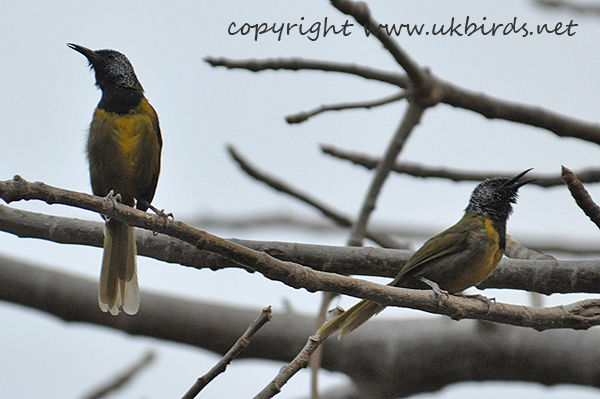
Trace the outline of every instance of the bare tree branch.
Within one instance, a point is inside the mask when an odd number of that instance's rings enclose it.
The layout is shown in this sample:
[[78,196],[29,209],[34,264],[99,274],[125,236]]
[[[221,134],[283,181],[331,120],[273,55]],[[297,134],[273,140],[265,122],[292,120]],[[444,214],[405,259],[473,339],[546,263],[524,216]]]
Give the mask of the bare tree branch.
[[[415,251],[389,249],[369,247],[349,247],[293,243],[231,239],[232,241],[257,251],[264,252],[283,261],[289,261],[309,266],[313,269],[348,275],[367,275],[393,278]],[[516,289],[547,294],[558,293],[600,293],[600,260],[525,260],[504,258],[490,277],[477,288],[503,288]],[[89,245],[101,248],[103,237],[103,223],[35,213],[0,205],[0,230],[25,238],[38,238],[65,244]],[[185,242],[162,234],[154,235],[151,231],[141,230],[136,234],[139,255],[150,257],[161,261],[193,267],[198,269],[209,268],[213,270],[234,267],[253,272],[253,270],[221,256],[205,251],[199,250]]]
[[563,166],[562,167],[562,178],[576,202],[577,204],[596,226],[600,228],[600,208],[593,200],[590,195],[576,175],[569,169]]
[[[240,230],[246,230],[254,228],[281,228],[285,227],[309,232],[330,233],[342,233],[342,228],[331,224],[325,220],[303,214],[297,214],[288,210],[266,210],[261,214],[233,215],[223,214],[219,215],[214,213],[199,215],[188,220],[190,224],[210,230],[221,229]],[[520,241],[525,245],[540,252],[556,252],[578,254],[590,256],[598,255],[600,251],[596,241],[588,238],[580,237],[571,239],[567,236],[549,233],[546,235],[537,234],[533,236],[521,237]],[[414,242],[426,240],[443,230],[445,226],[430,226],[408,225],[400,221],[388,220],[384,221],[374,220],[370,223],[372,230]]]
[[[344,14],[350,15],[355,18],[358,23],[370,31],[372,35],[376,37],[397,62],[406,72],[410,80],[415,87],[415,90],[420,91],[424,89],[424,86],[428,86],[429,78],[427,74],[410,55],[403,50],[390,36],[385,33],[383,29],[378,29],[380,25],[372,16],[366,2],[356,2],[349,0],[331,0],[332,5]],[[376,33],[373,28],[377,29]]]
[[508,257],[517,259],[546,260],[554,261],[557,259],[555,257],[533,250],[514,240],[511,236],[507,234],[506,237],[506,242],[505,255]]
[[199,249],[215,253],[259,272],[269,279],[279,281],[293,288],[303,288],[310,292],[323,291],[335,292],[365,299],[379,303],[385,306],[400,306],[449,316],[455,319],[472,318],[533,328],[537,330],[561,328],[586,329],[594,325],[600,324],[600,300],[587,300],[563,306],[546,308],[535,308],[499,303],[490,303],[473,298],[454,296],[449,296],[439,304],[436,295],[429,291],[414,290],[382,285],[367,281],[315,270],[298,264],[280,261],[263,252],[259,252],[223,239],[203,231],[197,230],[177,221],[171,221],[166,218],[149,214],[112,201],[108,198],[103,198],[53,187],[40,182],[29,183],[16,175],[13,180],[0,182],[0,197],[7,202],[37,199],[52,204],[57,203],[81,208],[100,213],[123,222],[129,225],[163,233],[187,242]]
[[[323,355],[323,348],[319,345],[315,350],[309,360],[309,364],[311,373],[311,379],[310,383],[311,389],[311,399],[319,399],[319,386],[318,382],[319,378],[319,371],[321,367]],[[321,304],[318,311],[315,324],[315,330],[317,330],[324,324],[328,317],[330,306],[333,300],[339,296],[339,294],[330,292],[323,292],[322,297]],[[339,308],[340,312],[337,314],[342,314],[341,308]]]
[[[289,195],[311,206],[320,211],[323,215],[331,220],[339,226],[346,227],[351,227],[353,223],[349,218],[341,214],[307,194],[291,186],[279,179],[269,175],[267,173],[260,171],[247,160],[230,144],[227,148],[231,156],[238,164],[242,170],[255,179],[264,183],[270,187],[278,191]],[[407,247],[399,243],[383,234],[370,232],[365,232],[367,238],[385,248],[395,248],[400,249]]]
[[224,372],[228,364],[240,354],[249,344],[250,340],[259,329],[271,319],[271,306],[262,309],[261,315],[249,325],[248,329],[242,335],[231,348],[219,361],[211,370],[201,377],[199,377],[195,383],[181,399],[192,399],[196,397],[200,391],[214,379],[218,375]]
[[560,137],[572,137],[600,145],[600,124],[582,121],[547,110],[541,107],[527,105],[494,98],[485,94],[471,91],[457,86],[448,82],[439,82],[443,88],[442,102],[454,107],[466,109],[480,114],[489,119],[502,119],[548,130]]
[[351,103],[344,103],[327,105],[323,105],[313,110],[305,112],[301,112],[293,115],[290,115],[285,118],[287,123],[292,124],[296,124],[304,122],[310,118],[324,112],[363,108],[368,109],[384,105],[407,98],[408,93],[404,91],[397,94],[376,100]]
[[106,397],[114,392],[119,390],[134,378],[142,371],[150,365],[154,360],[156,356],[154,351],[150,350],[145,353],[143,357],[125,370],[114,377],[109,381],[83,397],[85,399],[98,399]]
[[[393,320],[377,317],[341,341],[331,340],[324,346],[323,369],[345,373],[351,377],[361,398],[404,397],[418,393],[435,391],[454,383],[469,381],[517,381],[538,382],[546,385],[571,384],[600,387],[600,330],[576,331],[565,329],[540,332],[529,329],[464,320],[458,322],[442,317]],[[142,291],[143,306],[135,317],[106,315],[97,308],[97,281],[0,258],[0,299],[34,308],[70,322],[82,322],[109,327],[133,335],[139,335],[191,345],[224,355],[239,337],[259,310],[190,300]],[[290,362],[302,348],[308,336],[314,333],[314,316],[295,313],[276,313],[272,321],[258,332],[238,358],[254,358]],[[438,363],[441,355],[448,360],[443,367],[430,367]]]
[[[489,119],[500,119],[540,128],[550,131],[560,137],[572,137],[600,145],[600,124],[583,121],[547,110],[543,108],[504,100],[492,97],[485,94],[466,89],[445,81],[433,75],[430,75],[442,92],[440,102],[451,106],[476,112]],[[319,70],[329,72],[340,72],[389,83],[405,89],[409,88],[409,79],[404,75],[351,64],[338,63],[316,60],[305,60],[298,58],[286,59],[248,60],[232,60],[225,58],[218,58],[206,57],[205,61],[215,67],[222,66],[231,69],[243,69],[255,72],[267,70]]]
[[[482,181],[488,178],[496,176],[511,177],[517,173],[495,172],[476,172],[457,170],[446,168],[434,168],[421,165],[416,163],[403,162],[394,164],[392,170],[395,172],[408,175],[415,177],[427,178],[431,177],[447,179],[458,182],[463,181]],[[349,161],[356,165],[362,166],[370,170],[376,169],[381,159],[364,154],[343,150],[331,145],[322,144],[321,149],[323,153],[341,159]],[[561,186],[564,184],[560,176],[535,173],[527,175],[536,180],[530,184],[546,188],[550,187]],[[600,182],[600,169],[594,168],[582,169],[577,174],[583,183],[595,183]]]
[[556,0],[534,0],[534,2],[543,7],[559,9],[563,9],[589,15],[590,14],[595,14],[600,15],[600,5],[591,2],[585,3],[577,3],[572,1]]
[[419,104],[409,101],[409,105],[402,120],[386,150],[383,160],[378,165],[364,200],[358,217],[352,228],[351,234],[347,244],[350,246],[361,246],[367,230],[367,226],[370,216],[375,208],[376,204],[377,198],[394,164],[396,159],[403,147],[406,140],[415,127],[420,121],[422,115],[426,108]]
[[222,57],[204,57],[204,61],[214,67],[222,66],[231,69],[242,69],[254,72],[259,72],[267,70],[288,70],[292,71],[307,70],[314,70],[326,72],[333,72],[344,73],[354,75],[365,79],[378,81],[391,84],[407,90],[409,83],[409,79],[405,75],[354,64],[341,63],[337,62],[298,58],[279,58],[259,60],[254,59],[246,60],[235,60]]
[[312,334],[303,348],[293,360],[287,365],[281,368],[277,376],[258,394],[253,399],[267,399],[273,397],[281,391],[281,387],[286,383],[301,369],[306,367],[312,354],[319,346],[321,342],[318,336]]

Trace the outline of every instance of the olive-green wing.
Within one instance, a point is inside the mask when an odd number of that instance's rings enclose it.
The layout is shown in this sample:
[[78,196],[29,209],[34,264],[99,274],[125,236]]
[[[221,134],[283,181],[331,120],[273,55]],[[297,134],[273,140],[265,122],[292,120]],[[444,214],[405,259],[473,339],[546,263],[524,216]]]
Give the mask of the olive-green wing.
[[460,222],[435,236],[430,239],[417,251],[413,255],[407,262],[393,281],[388,285],[395,285],[406,275],[419,275],[418,269],[423,267],[427,263],[440,258],[463,251],[468,247],[469,228],[465,228],[462,218]]

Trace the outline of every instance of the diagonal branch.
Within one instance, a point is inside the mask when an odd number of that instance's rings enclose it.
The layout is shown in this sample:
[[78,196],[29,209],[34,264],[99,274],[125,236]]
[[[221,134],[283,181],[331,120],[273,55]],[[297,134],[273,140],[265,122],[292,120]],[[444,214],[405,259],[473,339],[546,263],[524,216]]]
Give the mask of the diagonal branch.
[[[343,227],[352,227],[353,223],[350,218],[339,213],[325,204],[305,193],[264,172],[260,171],[241,155],[232,145],[228,145],[227,149],[232,158],[236,161],[243,171],[253,178],[266,184],[270,187],[278,191],[289,195],[313,207],[319,211],[326,217],[333,221],[337,225]],[[365,232],[366,237],[385,248],[395,248],[400,249],[407,247],[400,244],[384,234],[371,232]]]
[[589,193],[575,174],[569,169],[563,166],[562,167],[562,178],[565,184],[567,185],[570,192],[577,204],[596,226],[600,228],[600,207],[594,202]]
[[40,182],[30,183],[18,176],[12,180],[0,182],[0,197],[7,202],[26,200],[42,200],[49,204],[62,204],[96,212],[121,221],[129,225],[160,232],[190,243],[198,249],[208,251],[228,258],[235,262],[257,271],[269,279],[282,282],[294,288],[303,288],[310,292],[323,291],[335,292],[369,300],[388,306],[400,306],[449,316],[454,319],[472,318],[533,328],[537,330],[561,328],[586,329],[600,324],[600,300],[585,300],[568,305],[545,308],[536,308],[500,303],[490,303],[473,298],[454,296],[450,296],[441,303],[433,292],[392,287],[325,272],[316,271],[304,266],[279,260],[268,255],[193,228],[181,222],[146,213],[112,201],[108,198],[103,198],[53,187]]
[[443,93],[441,101],[454,107],[466,109],[480,114],[489,119],[502,119],[548,130],[560,137],[572,137],[593,143],[600,144],[600,124],[583,121],[548,110],[541,107],[528,105],[495,98],[482,93],[474,92],[457,86],[451,83],[440,81]]
[[225,371],[228,364],[240,354],[249,344],[250,340],[259,329],[271,319],[271,306],[262,309],[261,315],[249,325],[247,329],[231,348],[217,363],[211,370],[201,377],[199,377],[195,383],[181,399],[194,399],[202,389],[212,381],[217,376]]
[[98,399],[110,396],[112,394],[122,388],[153,362],[156,357],[154,351],[150,350],[145,353],[143,357],[111,380],[101,386],[96,388],[90,393],[84,396],[84,399]]
[[312,354],[319,348],[321,341],[317,335],[311,335],[303,348],[289,364],[282,367],[276,377],[260,392],[253,399],[268,399],[276,395],[281,391],[281,387],[285,384],[299,371],[307,366]]
[[388,52],[393,56],[396,61],[406,72],[410,80],[418,91],[429,82],[429,77],[416,61],[411,58],[409,54],[404,51],[383,29],[379,29],[380,24],[373,18],[365,2],[356,2],[349,0],[331,0],[332,5],[344,14],[350,15],[355,18],[358,23],[370,31],[372,35],[377,38]]
[[[488,178],[496,176],[510,177],[516,175],[516,173],[491,172],[474,172],[441,167],[437,168],[430,167],[415,163],[404,162],[395,164],[392,169],[394,172],[411,176],[425,178],[431,177],[447,179],[458,182],[461,181],[482,181]],[[380,158],[375,157],[364,154],[339,149],[332,145],[321,144],[321,149],[323,153],[340,159],[349,161],[356,165],[362,166],[367,169],[372,170],[376,168],[380,161]],[[530,184],[547,188],[565,184],[560,176],[534,173],[527,175],[536,180]],[[581,182],[590,183],[595,183],[600,182],[600,169],[594,168],[580,170],[577,174]]]
[[420,121],[422,115],[426,108],[422,105],[414,102],[410,102],[401,123],[398,128],[387,149],[382,161],[378,165],[363,203],[357,220],[353,226],[351,234],[347,244],[350,246],[361,246],[366,232],[367,226],[370,216],[375,208],[378,196],[393,166],[409,135]]
[[[367,275],[393,278],[414,252],[406,250],[398,250],[370,247],[349,247],[279,242],[232,239],[232,241],[257,251],[264,252],[280,260],[303,264],[316,270],[348,275]],[[517,289],[546,294],[559,293],[600,293],[600,260],[528,260],[504,258],[490,277],[477,287],[481,289],[492,288]],[[25,238],[38,238],[58,243],[67,244],[89,245],[101,248],[103,241],[103,223],[53,216],[0,206],[0,230]],[[254,271],[228,259],[206,251],[202,251],[183,241],[162,234],[154,235],[151,231],[141,230],[136,234],[139,254],[165,262],[179,264],[200,269],[208,268],[215,270],[234,267]]]

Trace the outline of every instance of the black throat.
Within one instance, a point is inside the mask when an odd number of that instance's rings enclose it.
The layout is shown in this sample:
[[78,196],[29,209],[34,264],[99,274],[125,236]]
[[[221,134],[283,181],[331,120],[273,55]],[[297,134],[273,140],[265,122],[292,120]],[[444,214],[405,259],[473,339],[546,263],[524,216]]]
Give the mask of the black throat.
[[111,112],[119,114],[126,114],[139,105],[143,98],[143,94],[141,91],[131,88],[115,86],[103,90],[101,99],[97,107],[108,112]]
[[505,251],[506,243],[506,219],[502,220],[498,220],[490,219],[492,222],[492,224],[495,229],[499,235],[499,246],[502,251]]

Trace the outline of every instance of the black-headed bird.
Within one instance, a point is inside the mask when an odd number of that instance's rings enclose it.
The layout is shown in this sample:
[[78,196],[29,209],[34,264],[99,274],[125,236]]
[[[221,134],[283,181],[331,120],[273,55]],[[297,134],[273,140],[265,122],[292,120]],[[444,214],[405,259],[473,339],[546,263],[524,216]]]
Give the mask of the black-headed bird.
[[[86,56],[90,67],[95,73],[96,84],[102,92],[102,96],[94,112],[87,142],[87,152],[92,190],[98,196],[116,196],[124,204],[146,211],[154,196],[159,176],[162,140],[157,114],[144,95],[144,91],[130,62],[124,54],[113,50],[92,50],[70,42],[67,46]],[[135,228],[114,219],[106,219],[104,233],[104,248],[98,297],[99,305],[102,311],[117,315],[121,309],[132,316],[139,310],[139,291],[136,264],[136,247]]]
[[[421,248],[414,253],[389,285],[399,287],[420,289],[430,287],[439,295],[444,291],[451,293],[458,293],[483,281],[490,276],[504,254],[506,242],[506,222],[512,211],[512,204],[516,202],[518,188],[534,180],[519,181],[531,168],[511,178],[497,177],[488,179],[478,184],[473,191],[464,215],[456,224],[425,242]],[[341,339],[384,309],[383,305],[366,300],[362,300],[324,325],[318,332],[322,339],[338,333]]]

